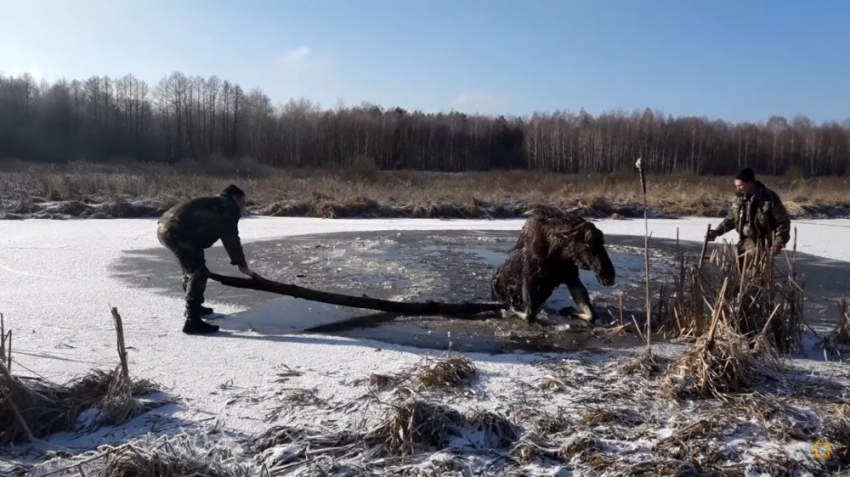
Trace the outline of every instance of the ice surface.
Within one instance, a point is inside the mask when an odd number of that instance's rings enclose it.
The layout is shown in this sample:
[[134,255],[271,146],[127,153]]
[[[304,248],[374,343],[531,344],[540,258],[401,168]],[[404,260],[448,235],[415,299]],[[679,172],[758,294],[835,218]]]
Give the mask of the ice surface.
[[[217,425],[238,432],[257,433],[270,425],[259,417],[281,403],[275,401],[281,366],[302,371],[304,375],[290,379],[288,386],[317,389],[321,398],[342,402],[361,396],[366,389],[352,381],[376,373],[390,374],[418,362],[422,355],[436,353],[381,343],[328,336],[284,334],[324,320],[333,320],[346,311],[334,306],[298,301],[291,302],[283,320],[277,307],[277,321],[267,318],[276,301],[270,301],[251,311],[206,298],[219,312],[236,314],[219,322],[227,331],[218,336],[189,336],[182,334],[182,302],[145,289],[134,289],[110,275],[107,267],[124,252],[159,246],[155,236],[155,220],[136,219],[128,220],[29,220],[0,222],[0,311],[5,315],[6,327],[14,330],[15,371],[32,373],[60,382],[79,376],[96,366],[113,367],[117,362],[110,306],[116,306],[123,318],[130,370],[133,377],[153,379],[167,387],[166,391],[182,399],[180,405],[157,411],[187,422],[205,422],[212,417]],[[252,241],[290,235],[373,230],[520,230],[523,220],[338,220],[258,217],[243,219],[239,229],[250,261]],[[527,364],[535,357],[528,355],[505,355],[469,354],[486,378],[479,387],[488,397],[476,404],[493,407],[514,393],[518,382],[530,383],[540,380],[547,371]],[[850,257],[850,219],[794,222],[799,231],[798,250],[827,258],[847,261]],[[674,239],[678,227],[681,240],[700,241],[707,224],[717,224],[717,219],[652,220],[649,225],[652,236]],[[643,220],[601,220],[597,225],[607,234],[643,236]],[[149,431],[162,423],[148,415],[110,438]],[[108,441],[108,436],[70,441],[68,435],[56,435],[50,440],[83,449]],[[226,262],[210,263],[211,269],[234,273]],[[300,416],[306,423],[317,417],[305,410]],[[812,371],[827,365],[807,362]],[[262,334],[251,330],[258,326],[267,327]],[[723,238],[735,240],[734,231]]]

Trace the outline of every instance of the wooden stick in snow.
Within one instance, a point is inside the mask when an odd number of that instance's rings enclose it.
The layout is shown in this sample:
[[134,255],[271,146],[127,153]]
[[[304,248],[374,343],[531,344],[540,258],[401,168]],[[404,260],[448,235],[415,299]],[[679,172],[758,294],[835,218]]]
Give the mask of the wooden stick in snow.
[[0,362],[5,362],[6,358],[5,347],[6,336],[5,331],[4,317],[2,313],[0,313]]
[[11,372],[12,363],[11,359],[12,337],[12,329],[6,332],[4,319],[4,315],[0,312],[0,362],[4,362],[7,368]]
[[707,248],[709,243],[708,236],[711,230],[711,226],[709,223],[707,226],[707,230],[702,248],[701,253],[699,260],[697,270],[701,270],[704,261],[706,257]]
[[646,327],[647,351],[651,354],[651,301],[650,280],[649,257],[649,241],[647,201],[646,192],[646,182],[644,170],[641,157],[636,162],[636,166],[639,171],[643,195],[644,208],[645,234],[645,262],[646,284]]
[[117,349],[119,356],[121,367],[121,371],[123,378],[129,383],[130,383],[127,357],[123,329],[123,322],[121,316],[120,316],[116,307],[111,307],[111,314],[113,318],[115,326],[117,338]]

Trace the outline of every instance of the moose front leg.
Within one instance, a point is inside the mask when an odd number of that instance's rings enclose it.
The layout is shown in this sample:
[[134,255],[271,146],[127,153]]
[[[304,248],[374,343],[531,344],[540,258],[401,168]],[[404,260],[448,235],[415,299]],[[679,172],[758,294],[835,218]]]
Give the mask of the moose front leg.
[[566,284],[570,292],[574,302],[578,310],[573,316],[586,322],[591,324],[595,322],[597,318],[597,315],[593,307],[588,293],[586,288],[578,276],[574,278],[569,279]]
[[528,324],[536,323],[536,317],[538,309],[533,298],[535,295],[535,290],[533,290],[535,284],[527,276],[523,276],[521,284],[521,292],[523,307],[523,312],[515,312],[516,316],[524,320]]
[[523,295],[525,318],[526,321],[529,325],[537,321],[537,314],[539,310],[536,301],[536,296],[537,292],[536,287],[532,290],[533,286],[529,277],[524,277],[523,282],[523,289],[522,291]]

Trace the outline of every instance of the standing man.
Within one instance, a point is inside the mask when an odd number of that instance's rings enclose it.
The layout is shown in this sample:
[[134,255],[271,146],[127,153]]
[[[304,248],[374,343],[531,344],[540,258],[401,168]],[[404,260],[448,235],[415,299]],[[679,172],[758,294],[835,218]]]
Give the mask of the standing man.
[[739,233],[739,241],[737,245],[739,258],[745,253],[760,248],[765,249],[770,248],[773,256],[778,255],[790,239],[790,218],[778,195],[755,178],[753,169],[745,168],[736,175],[734,183],[737,190],[729,214],[718,226],[708,232],[707,239],[711,241],[734,229]]
[[246,262],[238,231],[238,222],[246,204],[245,193],[234,185],[230,185],[217,196],[196,198],[178,204],[165,212],[158,222],[157,236],[160,243],[174,253],[183,271],[183,286],[185,293],[185,323],[182,331],[187,334],[208,334],[217,332],[219,327],[205,322],[200,318],[214,312],[211,308],[203,306],[205,288],[209,273],[205,263],[204,251],[220,239],[231,260],[231,264],[237,266],[239,271],[245,275],[254,276]]

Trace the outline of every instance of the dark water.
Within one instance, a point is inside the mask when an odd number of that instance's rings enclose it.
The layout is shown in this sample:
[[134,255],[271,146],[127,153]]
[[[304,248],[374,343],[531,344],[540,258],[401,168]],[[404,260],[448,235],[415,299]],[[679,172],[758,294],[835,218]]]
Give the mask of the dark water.
[[[302,236],[246,243],[245,249],[252,268],[269,279],[325,291],[387,299],[410,301],[433,300],[443,302],[490,301],[490,280],[493,272],[503,261],[516,236],[516,231],[383,231]],[[261,292],[231,288],[209,281],[206,297],[208,304],[225,303],[240,305],[248,310],[215,321],[225,330],[242,331],[249,330],[268,335],[299,332],[328,334],[436,349],[454,348],[472,351],[559,350],[605,346],[626,346],[637,343],[634,337],[618,338],[619,342],[604,343],[578,322],[559,317],[556,310],[573,305],[569,292],[563,287],[555,291],[545,306],[550,318],[530,328],[517,319],[498,316],[476,320],[436,317],[407,317],[328,305]],[[619,315],[619,294],[623,295],[625,316],[642,316],[644,284],[643,238],[606,235],[607,248],[617,271],[617,285],[609,288],[602,287],[591,272],[582,271],[581,276],[601,317],[597,325],[603,327]],[[153,289],[169,296],[182,296],[179,267],[166,249],[155,248],[128,254],[113,265],[114,273],[134,286]],[[653,276],[670,276],[675,248],[673,242],[653,239],[651,266]],[[206,253],[209,268],[220,273],[238,275],[218,244]],[[798,267],[815,273],[820,265],[815,259]],[[699,244],[684,245],[686,253],[698,253]]]

